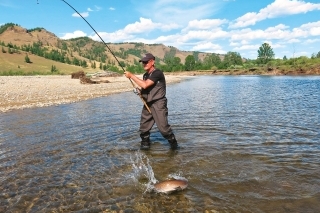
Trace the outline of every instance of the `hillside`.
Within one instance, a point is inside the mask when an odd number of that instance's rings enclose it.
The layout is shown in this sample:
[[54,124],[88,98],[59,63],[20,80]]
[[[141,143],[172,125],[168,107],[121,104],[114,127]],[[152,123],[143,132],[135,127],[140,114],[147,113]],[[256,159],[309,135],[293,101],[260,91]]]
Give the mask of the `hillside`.
[[[22,27],[15,25],[5,27],[0,35],[0,42],[2,50],[0,53],[0,64],[1,62],[0,72],[23,70],[27,72],[36,71],[50,72],[53,65],[62,73],[68,74],[68,73],[80,70],[92,71],[102,69],[102,65],[107,67],[112,66],[118,67],[120,71],[120,67],[114,57],[108,49],[102,42],[93,40],[87,37],[78,38],[67,40],[60,39],[54,34],[42,28],[28,30]],[[153,53],[157,58],[158,64],[165,64],[165,57],[178,57],[183,64],[187,56],[192,55],[201,61],[209,54],[196,52],[181,51],[174,47],[170,47],[160,44],[154,44],[150,45],[141,43],[119,43],[117,44],[107,43],[108,46],[116,56],[120,63],[123,63],[123,66],[139,65],[139,59],[149,52]],[[45,55],[48,53],[62,55],[68,60],[77,60],[81,64],[86,63],[86,66],[80,66],[68,65],[73,63],[59,63],[59,60],[49,60],[50,57]],[[24,61],[27,54],[32,63],[29,64]],[[20,49],[15,52],[14,49]],[[41,50],[41,54],[37,53]]]
[[246,75],[255,74],[260,75],[264,74],[269,75],[320,75],[320,51],[317,56],[310,58],[303,56],[297,58],[283,59],[272,59],[262,64],[260,59],[252,60],[242,58],[239,53],[233,52],[229,52],[225,55],[187,51],[182,51],[174,47],[161,44],[123,43],[107,43],[107,47],[102,41],[95,41],[87,37],[76,38],[67,40],[59,39],[57,36],[43,28],[27,29],[15,24],[10,23],[0,26],[0,75],[19,75],[52,74],[69,74],[73,72],[82,71],[86,73],[94,73],[103,70],[112,71],[122,73],[124,69],[136,73],[142,73],[143,69],[138,60],[149,52],[153,53],[156,57],[156,66],[161,69],[167,72],[196,71],[203,70],[211,72],[217,75]]

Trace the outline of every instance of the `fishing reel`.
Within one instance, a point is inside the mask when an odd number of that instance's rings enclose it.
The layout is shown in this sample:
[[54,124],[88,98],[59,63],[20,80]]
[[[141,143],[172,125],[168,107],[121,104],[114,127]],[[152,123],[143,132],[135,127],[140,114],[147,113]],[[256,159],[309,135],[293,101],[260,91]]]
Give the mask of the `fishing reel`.
[[138,88],[134,88],[133,91],[136,95],[140,95],[141,94],[141,90]]

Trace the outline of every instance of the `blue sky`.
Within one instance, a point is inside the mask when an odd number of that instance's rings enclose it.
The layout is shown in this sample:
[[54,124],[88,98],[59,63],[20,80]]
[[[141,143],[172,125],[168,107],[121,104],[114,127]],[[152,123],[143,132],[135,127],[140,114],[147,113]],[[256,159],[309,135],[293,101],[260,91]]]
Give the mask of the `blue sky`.
[[[320,49],[320,0],[191,0],[149,0],[65,0],[71,5],[93,26],[105,42],[117,43],[122,42],[141,42],[149,44],[160,43],[169,46],[174,46],[181,50],[207,52],[224,54],[231,51],[240,53],[242,57],[254,59],[257,57],[257,50],[265,42],[270,44],[273,49],[276,58],[306,56],[311,57],[312,53],[318,53]],[[77,15],[70,7],[61,0],[38,0],[38,5],[36,0],[0,0],[0,25],[11,22],[28,29],[42,27],[53,33],[60,38],[65,39],[83,36],[87,36],[100,41],[98,37],[82,18]]]

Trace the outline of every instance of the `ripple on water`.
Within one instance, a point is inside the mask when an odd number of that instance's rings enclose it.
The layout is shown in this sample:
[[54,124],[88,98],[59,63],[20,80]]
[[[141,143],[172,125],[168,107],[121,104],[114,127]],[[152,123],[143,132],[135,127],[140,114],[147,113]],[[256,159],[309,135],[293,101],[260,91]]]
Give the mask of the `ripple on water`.
[[[139,134],[138,129],[141,107],[140,99],[130,93],[126,93],[70,104],[34,109],[19,110],[0,114],[0,212],[84,212],[88,211],[167,212],[203,212],[207,211],[230,212],[314,212],[320,211],[319,132],[319,99],[320,79],[316,77],[302,77],[220,76],[196,77],[181,83],[168,86],[169,118],[181,148],[175,151],[170,150],[168,142],[164,139],[155,126],[151,132],[151,151],[139,151]],[[157,181],[163,181],[174,176],[188,178],[189,184],[186,190],[168,195],[158,194],[149,189]]]

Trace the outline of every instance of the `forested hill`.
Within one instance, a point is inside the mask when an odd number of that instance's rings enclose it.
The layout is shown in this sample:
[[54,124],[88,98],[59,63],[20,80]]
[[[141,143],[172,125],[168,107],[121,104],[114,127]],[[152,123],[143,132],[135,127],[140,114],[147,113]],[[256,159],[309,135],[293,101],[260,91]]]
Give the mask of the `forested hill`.
[[[43,28],[26,29],[16,24],[8,23],[0,27],[0,43],[2,47],[2,53],[12,54],[13,55],[20,52],[34,55],[59,62],[77,66],[103,69],[120,70],[117,62],[103,42],[93,40],[88,37],[77,38],[66,40],[62,40],[52,33]],[[167,71],[179,71],[201,69],[204,61],[213,54],[208,53],[185,51],[178,50],[177,48],[160,44],[126,43],[106,43],[120,62],[121,66],[125,67],[129,70],[138,72],[142,68],[139,65],[139,59],[149,52],[153,53],[156,57],[156,63]],[[221,60],[225,56],[215,54],[216,60]],[[212,63],[206,68],[211,69]]]
[[[138,60],[149,52],[156,56],[156,66],[166,72],[184,71],[207,70],[219,74],[303,74],[320,74],[320,52],[313,54],[311,58],[305,56],[301,56],[296,58],[288,58],[285,56],[281,59],[275,59],[272,47],[267,43],[263,43],[257,51],[257,59],[243,59],[239,53],[229,51],[225,55],[221,55],[214,53],[209,53],[186,51],[182,51],[174,47],[161,44],[127,43],[106,43],[112,52],[111,53],[104,43],[100,41],[95,41],[87,37],[76,38],[67,40],[62,40],[52,33],[43,28],[26,29],[16,24],[8,23],[0,27],[0,75],[11,75],[47,73],[46,74],[56,73],[65,74],[77,70],[83,70],[93,72],[101,70],[115,71],[121,73],[123,68],[132,72],[139,73],[144,71]],[[118,60],[118,62],[112,54],[113,53]]]

